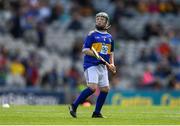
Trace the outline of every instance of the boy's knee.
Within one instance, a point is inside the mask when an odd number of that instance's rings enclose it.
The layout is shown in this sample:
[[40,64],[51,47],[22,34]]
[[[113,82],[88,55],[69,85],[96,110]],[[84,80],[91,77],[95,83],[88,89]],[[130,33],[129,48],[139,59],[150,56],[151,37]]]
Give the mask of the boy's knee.
[[105,92],[109,92],[110,89],[108,85],[107,87],[102,87],[101,86],[100,91]]
[[95,84],[88,84],[88,86],[94,93],[96,91],[97,87],[97,85]]

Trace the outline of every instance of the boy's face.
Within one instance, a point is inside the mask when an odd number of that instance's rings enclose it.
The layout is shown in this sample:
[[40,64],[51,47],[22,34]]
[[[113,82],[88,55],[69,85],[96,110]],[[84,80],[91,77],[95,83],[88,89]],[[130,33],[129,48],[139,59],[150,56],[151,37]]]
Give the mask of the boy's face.
[[107,21],[105,17],[98,16],[97,18],[96,16],[96,28],[99,30],[103,30],[105,27],[107,23]]

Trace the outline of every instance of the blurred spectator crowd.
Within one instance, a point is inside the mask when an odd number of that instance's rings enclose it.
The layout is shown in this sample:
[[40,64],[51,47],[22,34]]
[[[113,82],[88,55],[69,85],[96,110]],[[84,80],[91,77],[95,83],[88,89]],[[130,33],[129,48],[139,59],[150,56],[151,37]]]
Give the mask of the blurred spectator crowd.
[[115,41],[115,60],[118,71],[116,75],[110,75],[111,88],[116,89],[129,90],[142,89],[165,90],[169,89],[180,90],[180,0],[91,0],[0,0],[0,86],[3,88],[26,88],[52,90],[59,90],[67,88],[74,90],[79,88],[81,84],[85,84],[82,65],[83,61],[83,56],[81,52],[82,48],[83,40],[90,30],[93,30],[95,21],[94,17],[97,12],[104,11],[109,14],[111,21],[111,27],[108,31],[112,34]]

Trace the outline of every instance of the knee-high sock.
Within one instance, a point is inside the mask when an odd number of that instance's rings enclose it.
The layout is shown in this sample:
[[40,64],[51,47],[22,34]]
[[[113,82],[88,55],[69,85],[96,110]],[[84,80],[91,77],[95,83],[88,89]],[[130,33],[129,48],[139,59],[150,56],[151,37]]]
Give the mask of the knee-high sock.
[[95,113],[99,114],[105,101],[106,97],[108,93],[109,92],[103,92],[101,91],[97,99],[96,103],[96,107],[94,113]]
[[78,105],[86,100],[86,98],[93,94],[94,92],[89,88],[87,88],[83,90],[79,96],[73,103],[74,108],[77,109]]

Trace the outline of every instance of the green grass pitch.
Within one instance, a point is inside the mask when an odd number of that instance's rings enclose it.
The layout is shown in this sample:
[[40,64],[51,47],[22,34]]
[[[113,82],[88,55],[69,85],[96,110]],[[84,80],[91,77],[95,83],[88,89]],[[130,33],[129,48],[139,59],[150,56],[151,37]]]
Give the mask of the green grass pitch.
[[0,107],[0,124],[16,125],[20,124],[25,125],[35,125],[33,124],[39,125],[43,124],[44,125],[57,125],[55,124],[64,125],[118,125],[123,124],[123,125],[127,124],[131,125],[136,124],[140,125],[141,124],[151,124],[149,125],[157,124],[162,124],[160,125],[168,124],[166,125],[173,124],[180,124],[180,107],[176,106],[177,107],[163,106],[151,106],[145,107],[141,106],[135,107],[128,106],[130,107],[116,106],[104,106],[102,111],[103,115],[107,117],[102,119],[98,118],[91,118],[91,115],[94,109],[94,106],[89,107],[85,107],[81,106],[78,109],[78,118],[73,118],[69,115],[68,106],[66,105],[62,105],[58,106],[12,106],[9,108],[4,108]]

